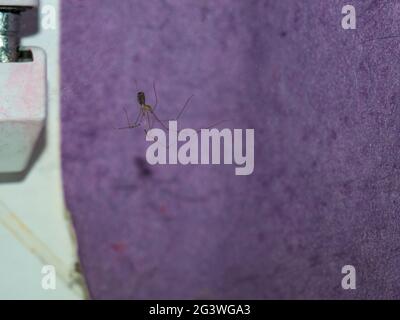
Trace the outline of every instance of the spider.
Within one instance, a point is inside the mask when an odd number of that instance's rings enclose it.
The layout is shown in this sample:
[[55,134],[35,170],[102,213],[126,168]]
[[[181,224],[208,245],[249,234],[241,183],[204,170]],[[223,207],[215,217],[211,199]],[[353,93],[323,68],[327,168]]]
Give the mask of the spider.
[[[146,103],[146,97],[144,91],[138,91],[137,96],[137,100],[139,108],[139,113],[134,123],[130,122],[127,110],[124,108],[125,113],[127,121],[128,126],[118,128],[119,130],[130,129],[135,128],[140,126],[143,119],[147,122],[147,128],[143,130],[147,133],[153,126],[154,120],[161,124],[164,129],[169,130],[169,128],[163,123],[170,120],[160,120],[156,114],[155,110],[158,104],[158,98],[156,89],[154,81],[153,83],[153,87],[155,98],[155,103],[154,107]],[[177,121],[183,113],[193,96],[193,95],[188,98],[183,107],[175,119],[172,119]]]

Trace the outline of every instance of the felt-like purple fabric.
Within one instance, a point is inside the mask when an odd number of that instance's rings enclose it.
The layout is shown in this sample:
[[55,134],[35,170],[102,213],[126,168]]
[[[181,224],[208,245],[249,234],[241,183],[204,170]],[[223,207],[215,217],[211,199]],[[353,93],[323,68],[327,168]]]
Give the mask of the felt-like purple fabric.
[[[400,166],[399,162],[400,104],[400,39],[391,36],[400,35],[400,3],[396,1],[351,1],[357,11],[357,30],[343,30],[341,8],[349,1],[329,0],[262,0],[256,1],[206,0],[200,1],[70,0],[62,2],[62,150],[63,174],[67,204],[71,211],[78,238],[80,256],[92,298],[225,298],[400,298]],[[128,108],[132,122],[137,113],[135,80],[153,105],[152,81],[156,82],[159,101],[157,112],[161,119],[174,118],[188,97],[195,95],[180,122],[180,127],[202,128],[220,120],[229,120],[219,128],[255,128],[255,172],[249,176],[236,176],[231,165],[187,166],[149,166],[145,159],[146,144],[143,129],[119,131],[113,128],[126,125],[123,108]],[[341,269],[345,265],[356,266],[357,290],[343,290]]]

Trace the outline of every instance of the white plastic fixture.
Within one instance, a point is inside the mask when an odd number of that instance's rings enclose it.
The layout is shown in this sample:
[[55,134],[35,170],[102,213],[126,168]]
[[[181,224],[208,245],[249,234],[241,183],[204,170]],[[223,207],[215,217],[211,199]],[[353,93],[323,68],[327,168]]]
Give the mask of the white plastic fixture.
[[[45,54],[42,49],[33,47],[19,48],[18,27],[12,25],[19,16],[13,17],[9,24],[3,24],[3,30],[0,30],[0,46],[6,47],[5,52],[6,59],[2,61],[0,55],[0,174],[24,171],[27,167],[38,139],[44,127],[46,115],[46,63]],[[0,11],[5,10],[24,10],[38,6],[38,0],[0,0]],[[7,61],[7,49],[14,43],[18,43],[18,58]],[[10,24],[10,32],[6,31]],[[10,40],[11,45],[8,44],[8,37]],[[19,53],[29,53],[28,55]]]
[[4,6],[21,7],[38,7],[39,3],[39,0],[0,0],[0,6]]

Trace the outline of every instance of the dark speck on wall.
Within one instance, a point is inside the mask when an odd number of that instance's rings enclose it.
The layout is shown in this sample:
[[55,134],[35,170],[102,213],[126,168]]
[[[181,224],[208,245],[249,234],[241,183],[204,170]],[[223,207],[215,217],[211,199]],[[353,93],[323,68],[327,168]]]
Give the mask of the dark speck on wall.
[[134,161],[139,173],[139,177],[140,176],[144,178],[148,178],[151,177],[153,172],[152,171],[150,168],[150,166],[146,161],[145,159],[140,157],[136,157]]

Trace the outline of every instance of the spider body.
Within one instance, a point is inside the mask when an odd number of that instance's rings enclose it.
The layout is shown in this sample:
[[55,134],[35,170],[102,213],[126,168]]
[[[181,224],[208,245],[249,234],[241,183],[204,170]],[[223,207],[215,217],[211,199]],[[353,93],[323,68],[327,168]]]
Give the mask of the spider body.
[[165,128],[165,125],[156,115],[154,111],[158,104],[158,100],[155,85],[153,82],[153,87],[156,101],[154,107],[146,103],[146,97],[144,91],[139,91],[137,94],[137,101],[139,109],[139,113],[135,122],[131,123],[129,119],[128,112],[124,109],[128,125],[129,126],[118,128],[119,130],[126,129],[131,129],[140,126],[143,119],[147,122],[147,129],[143,129],[147,135],[147,131],[151,129],[152,125],[153,125],[154,119],[158,122]]
[[152,106],[146,104],[142,104],[144,105],[141,105],[142,110],[144,111],[142,112],[148,112],[152,113],[153,111],[153,110]]
[[137,100],[139,105],[141,106],[146,104],[146,100],[145,93],[141,91],[137,93]]
[[[133,123],[130,122],[127,110],[124,108],[128,126],[118,128],[119,130],[126,129],[130,129],[135,128],[140,126],[143,120],[146,122],[147,126],[144,130],[146,134],[153,127],[154,121],[158,122],[165,130],[169,131],[169,128],[165,124],[168,120],[160,120],[156,114],[155,111],[158,103],[158,99],[156,90],[155,83],[153,83],[153,87],[155,98],[155,102],[154,107],[146,103],[146,97],[144,91],[138,91],[137,96],[137,100],[139,111],[136,121]],[[175,119],[169,119],[177,121],[182,115],[186,109],[186,108],[193,96],[192,94],[187,100],[183,107],[178,114]],[[213,125],[214,126],[222,122],[221,121]],[[200,129],[196,130],[199,131]]]

